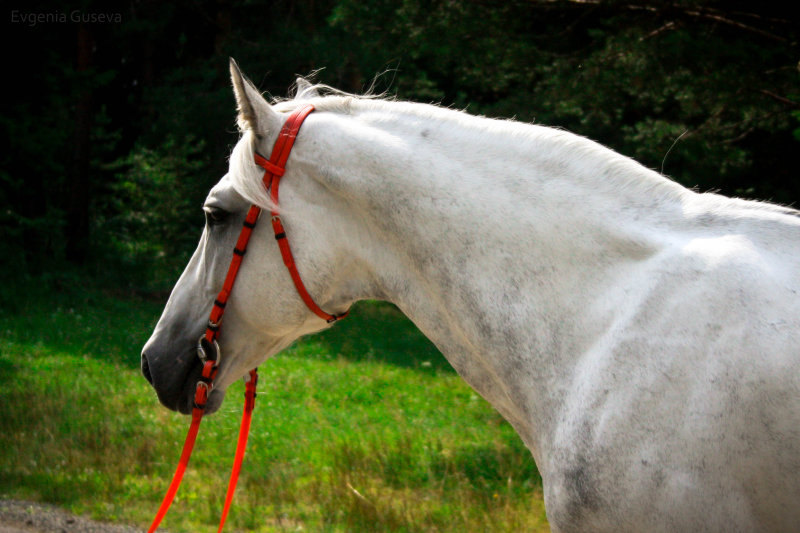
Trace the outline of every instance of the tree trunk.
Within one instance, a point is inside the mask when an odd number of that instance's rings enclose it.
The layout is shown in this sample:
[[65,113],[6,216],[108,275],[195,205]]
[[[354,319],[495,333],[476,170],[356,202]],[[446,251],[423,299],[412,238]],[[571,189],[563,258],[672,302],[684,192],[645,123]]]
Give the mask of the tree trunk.
[[65,256],[71,262],[81,264],[86,260],[89,241],[89,210],[90,192],[89,187],[90,135],[92,120],[92,89],[88,76],[92,56],[93,40],[87,24],[79,24],[77,29],[76,98],[74,129],[74,149],[68,189],[65,236],[66,240]]

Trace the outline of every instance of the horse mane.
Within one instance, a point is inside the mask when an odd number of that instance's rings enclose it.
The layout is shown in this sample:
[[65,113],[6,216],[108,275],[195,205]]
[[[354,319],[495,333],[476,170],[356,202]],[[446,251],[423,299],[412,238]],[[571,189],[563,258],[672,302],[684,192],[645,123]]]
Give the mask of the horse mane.
[[[653,200],[681,202],[687,193],[686,189],[670,179],[651,169],[592,140],[562,129],[519,122],[511,119],[490,119],[434,104],[422,104],[398,100],[385,94],[373,94],[370,89],[361,95],[346,92],[324,84],[313,84],[303,78],[299,78],[291,90],[292,96],[285,98],[272,98],[273,109],[281,113],[291,112],[300,105],[312,103],[319,112],[330,112],[347,115],[363,111],[383,110],[393,115],[410,115],[430,121],[453,121],[462,127],[474,130],[480,135],[502,135],[528,145],[531,151],[540,150],[546,145],[547,156],[575,166],[575,179],[594,180],[592,187],[607,187],[612,194],[633,197],[637,194]],[[253,162],[256,139],[253,131],[245,130],[230,156],[231,168],[230,177],[236,190],[249,201],[266,209],[275,209],[261,181],[263,173]],[[798,212],[791,208],[764,202],[754,202],[708,194],[715,197],[721,202],[756,210],[797,216]]]

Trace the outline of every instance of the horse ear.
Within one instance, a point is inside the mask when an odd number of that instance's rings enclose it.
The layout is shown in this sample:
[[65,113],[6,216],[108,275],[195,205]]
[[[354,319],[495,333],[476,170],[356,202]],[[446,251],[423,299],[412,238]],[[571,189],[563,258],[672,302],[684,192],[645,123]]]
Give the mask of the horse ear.
[[298,77],[295,84],[296,88],[296,93],[295,98],[302,100],[317,97],[319,96],[319,92],[317,90],[306,78]]
[[251,129],[258,137],[265,136],[272,131],[276,131],[280,126],[280,119],[277,114],[250,81],[242,73],[234,59],[230,57],[230,71],[233,88],[238,108],[238,115],[237,122],[241,130]]

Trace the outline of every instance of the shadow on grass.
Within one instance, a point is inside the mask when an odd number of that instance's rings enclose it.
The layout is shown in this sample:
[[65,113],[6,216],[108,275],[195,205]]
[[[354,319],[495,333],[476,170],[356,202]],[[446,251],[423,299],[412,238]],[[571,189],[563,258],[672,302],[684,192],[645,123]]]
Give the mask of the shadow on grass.
[[[39,276],[20,276],[11,283],[0,284],[0,298],[15,305],[0,308],[0,331],[6,341],[32,346],[40,345],[50,349],[120,364],[129,368],[138,368],[141,348],[149,337],[167,299],[148,297],[118,287],[111,283],[95,280],[85,273],[61,272]],[[328,348],[327,352],[352,361],[376,361],[432,373],[455,372],[438,350],[394,305],[385,302],[367,301],[355,305],[349,317],[329,330],[300,341],[320,344]]]
[[92,358],[121,365],[128,368],[137,368],[140,364],[140,351],[159,317],[163,304],[148,300],[134,294],[124,294],[94,282],[89,276],[65,273],[60,275],[20,276],[11,283],[0,284],[0,299],[14,304],[0,308],[0,334],[5,342],[25,346],[28,354],[36,346],[45,347],[50,351],[62,352],[76,356]]
[[327,331],[310,338],[310,341],[326,346],[330,352],[350,361],[375,361],[435,373],[440,371],[455,373],[453,368],[434,345],[418,330],[416,326],[393,305],[385,302],[365,301],[356,304],[351,311],[349,316]]

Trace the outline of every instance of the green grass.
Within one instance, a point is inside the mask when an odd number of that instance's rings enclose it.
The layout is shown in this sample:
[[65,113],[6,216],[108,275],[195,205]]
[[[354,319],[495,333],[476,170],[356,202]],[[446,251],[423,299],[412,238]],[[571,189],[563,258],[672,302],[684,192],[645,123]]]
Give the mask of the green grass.
[[[458,377],[431,344],[391,305],[364,302],[343,322],[325,334],[305,339],[261,366],[259,391],[247,455],[226,531],[547,531],[538,472],[530,455],[508,424]],[[177,463],[189,419],[163,409],[138,370],[139,352],[164,304],[101,288],[79,277],[38,282],[30,280],[4,285],[0,329],[0,497],[49,502],[94,518],[148,526]],[[197,445],[178,497],[163,525],[172,532],[216,531],[241,416],[243,385],[233,385],[219,414],[204,419]]]

